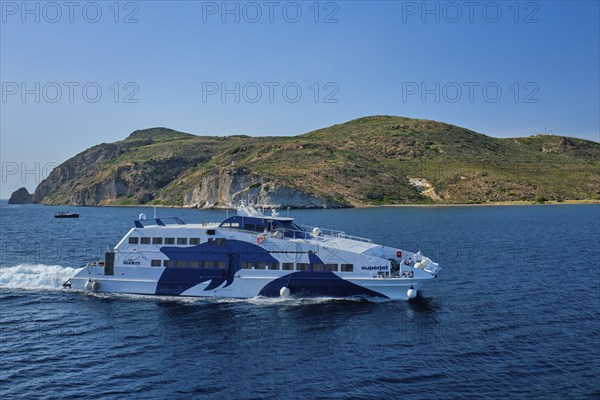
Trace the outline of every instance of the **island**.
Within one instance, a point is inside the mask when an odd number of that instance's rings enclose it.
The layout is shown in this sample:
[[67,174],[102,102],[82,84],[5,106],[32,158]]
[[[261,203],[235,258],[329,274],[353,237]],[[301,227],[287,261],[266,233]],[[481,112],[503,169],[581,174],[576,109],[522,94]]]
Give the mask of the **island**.
[[8,204],[31,204],[33,199],[33,195],[29,193],[27,189],[25,187],[21,187],[14,192],[12,194],[9,200],[8,199]]
[[[600,143],[558,135],[537,135],[513,138],[496,138],[453,125],[435,121],[392,116],[368,116],[296,136],[200,136],[160,127],[135,131],[122,141],[99,144],[76,155],[55,168],[37,187],[32,198],[32,203],[101,206],[145,205],[208,208],[226,208],[245,200],[268,207],[329,208],[419,204],[500,204],[504,202],[528,202],[600,200]],[[20,188],[19,198],[26,198]]]

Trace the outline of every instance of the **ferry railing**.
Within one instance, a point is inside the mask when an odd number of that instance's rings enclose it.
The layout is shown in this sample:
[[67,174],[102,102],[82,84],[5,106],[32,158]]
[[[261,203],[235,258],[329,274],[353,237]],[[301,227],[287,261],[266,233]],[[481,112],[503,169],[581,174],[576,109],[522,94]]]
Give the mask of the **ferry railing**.
[[[357,236],[349,235],[342,231],[338,231],[325,228],[318,228],[320,232],[318,236],[313,235],[313,231],[314,227],[306,226],[302,226],[300,227],[306,230],[297,230],[286,228],[278,228],[269,233],[270,236],[277,238],[278,232],[281,234],[281,238],[296,239],[315,239],[320,237],[323,238],[338,238],[354,240],[367,243],[372,243],[374,242],[370,239]],[[229,227],[220,227],[220,229],[225,229],[256,234],[260,236],[261,232],[251,231],[238,227],[233,228]]]
[[176,217],[165,217],[161,218],[149,218],[134,220],[134,225],[138,228],[143,228],[149,226],[156,226],[179,225],[187,225],[180,218]]
[[276,238],[299,239],[304,239],[313,238],[310,232],[296,230],[292,229],[284,228],[279,228],[274,230],[271,234],[272,237]]
[[427,259],[428,263],[423,269],[423,270],[428,272],[432,275],[434,275],[438,272],[440,268],[439,265]]
[[431,275],[435,275],[439,270],[440,269],[439,265],[435,263],[428,258],[424,257],[420,260],[420,264],[419,269],[421,269],[431,274]]
[[[349,235],[342,231],[334,230],[327,228],[317,228],[320,232],[320,236],[326,237],[346,239],[364,242],[367,243],[372,243],[374,242],[370,239],[358,236]],[[303,225],[300,225],[305,231],[311,235],[313,231],[316,227],[307,226]]]
[[[270,237],[278,238],[278,232],[281,236],[281,238],[296,239],[305,239],[311,237],[310,232],[307,232],[290,229],[279,228],[269,232],[265,233]],[[241,227],[226,227],[221,226],[219,229],[238,232],[250,234],[260,236],[266,234],[263,232],[252,230],[248,230]]]

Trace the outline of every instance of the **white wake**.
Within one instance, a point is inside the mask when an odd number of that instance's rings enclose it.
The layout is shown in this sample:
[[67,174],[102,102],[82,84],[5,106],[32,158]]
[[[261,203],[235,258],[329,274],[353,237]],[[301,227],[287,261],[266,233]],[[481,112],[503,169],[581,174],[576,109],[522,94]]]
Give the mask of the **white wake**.
[[64,282],[81,270],[79,269],[57,265],[31,264],[19,264],[19,265],[8,267],[0,267],[0,288],[36,290],[54,290],[61,289]]

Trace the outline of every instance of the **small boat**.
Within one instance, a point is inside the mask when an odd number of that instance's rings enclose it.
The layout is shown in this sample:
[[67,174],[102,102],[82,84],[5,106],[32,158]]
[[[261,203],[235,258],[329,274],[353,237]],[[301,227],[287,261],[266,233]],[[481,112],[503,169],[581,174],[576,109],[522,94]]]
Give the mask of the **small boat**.
[[292,217],[282,218],[274,209],[269,216],[260,210],[242,203],[236,215],[218,223],[207,222],[187,224],[177,217],[168,222],[165,218],[148,219],[142,213],[129,231],[114,248],[107,251],[104,260],[97,260],[84,267],[63,285],[72,289],[116,293],[148,294],[153,295],[250,298],[258,296],[271,297],[379,297],[404,300],[414,298],[422,286],[436,277],[441,268],[434,262],[420,253],[376,244],[369,239],[349,235],[344,232],[297,225]]
[[54,217],[57,218],[79,218],[80,213],[64,212],[57,212],[59,213],[55,213]]

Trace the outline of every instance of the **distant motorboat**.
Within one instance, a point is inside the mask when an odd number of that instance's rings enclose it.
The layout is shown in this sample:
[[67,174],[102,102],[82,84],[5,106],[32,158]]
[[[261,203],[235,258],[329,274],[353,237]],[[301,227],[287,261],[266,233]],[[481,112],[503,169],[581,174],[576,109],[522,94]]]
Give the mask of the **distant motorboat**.
[[54,217],[57,218],[79,218],[80,213],[62,212],[57,212],[59,213],[55,213]]

